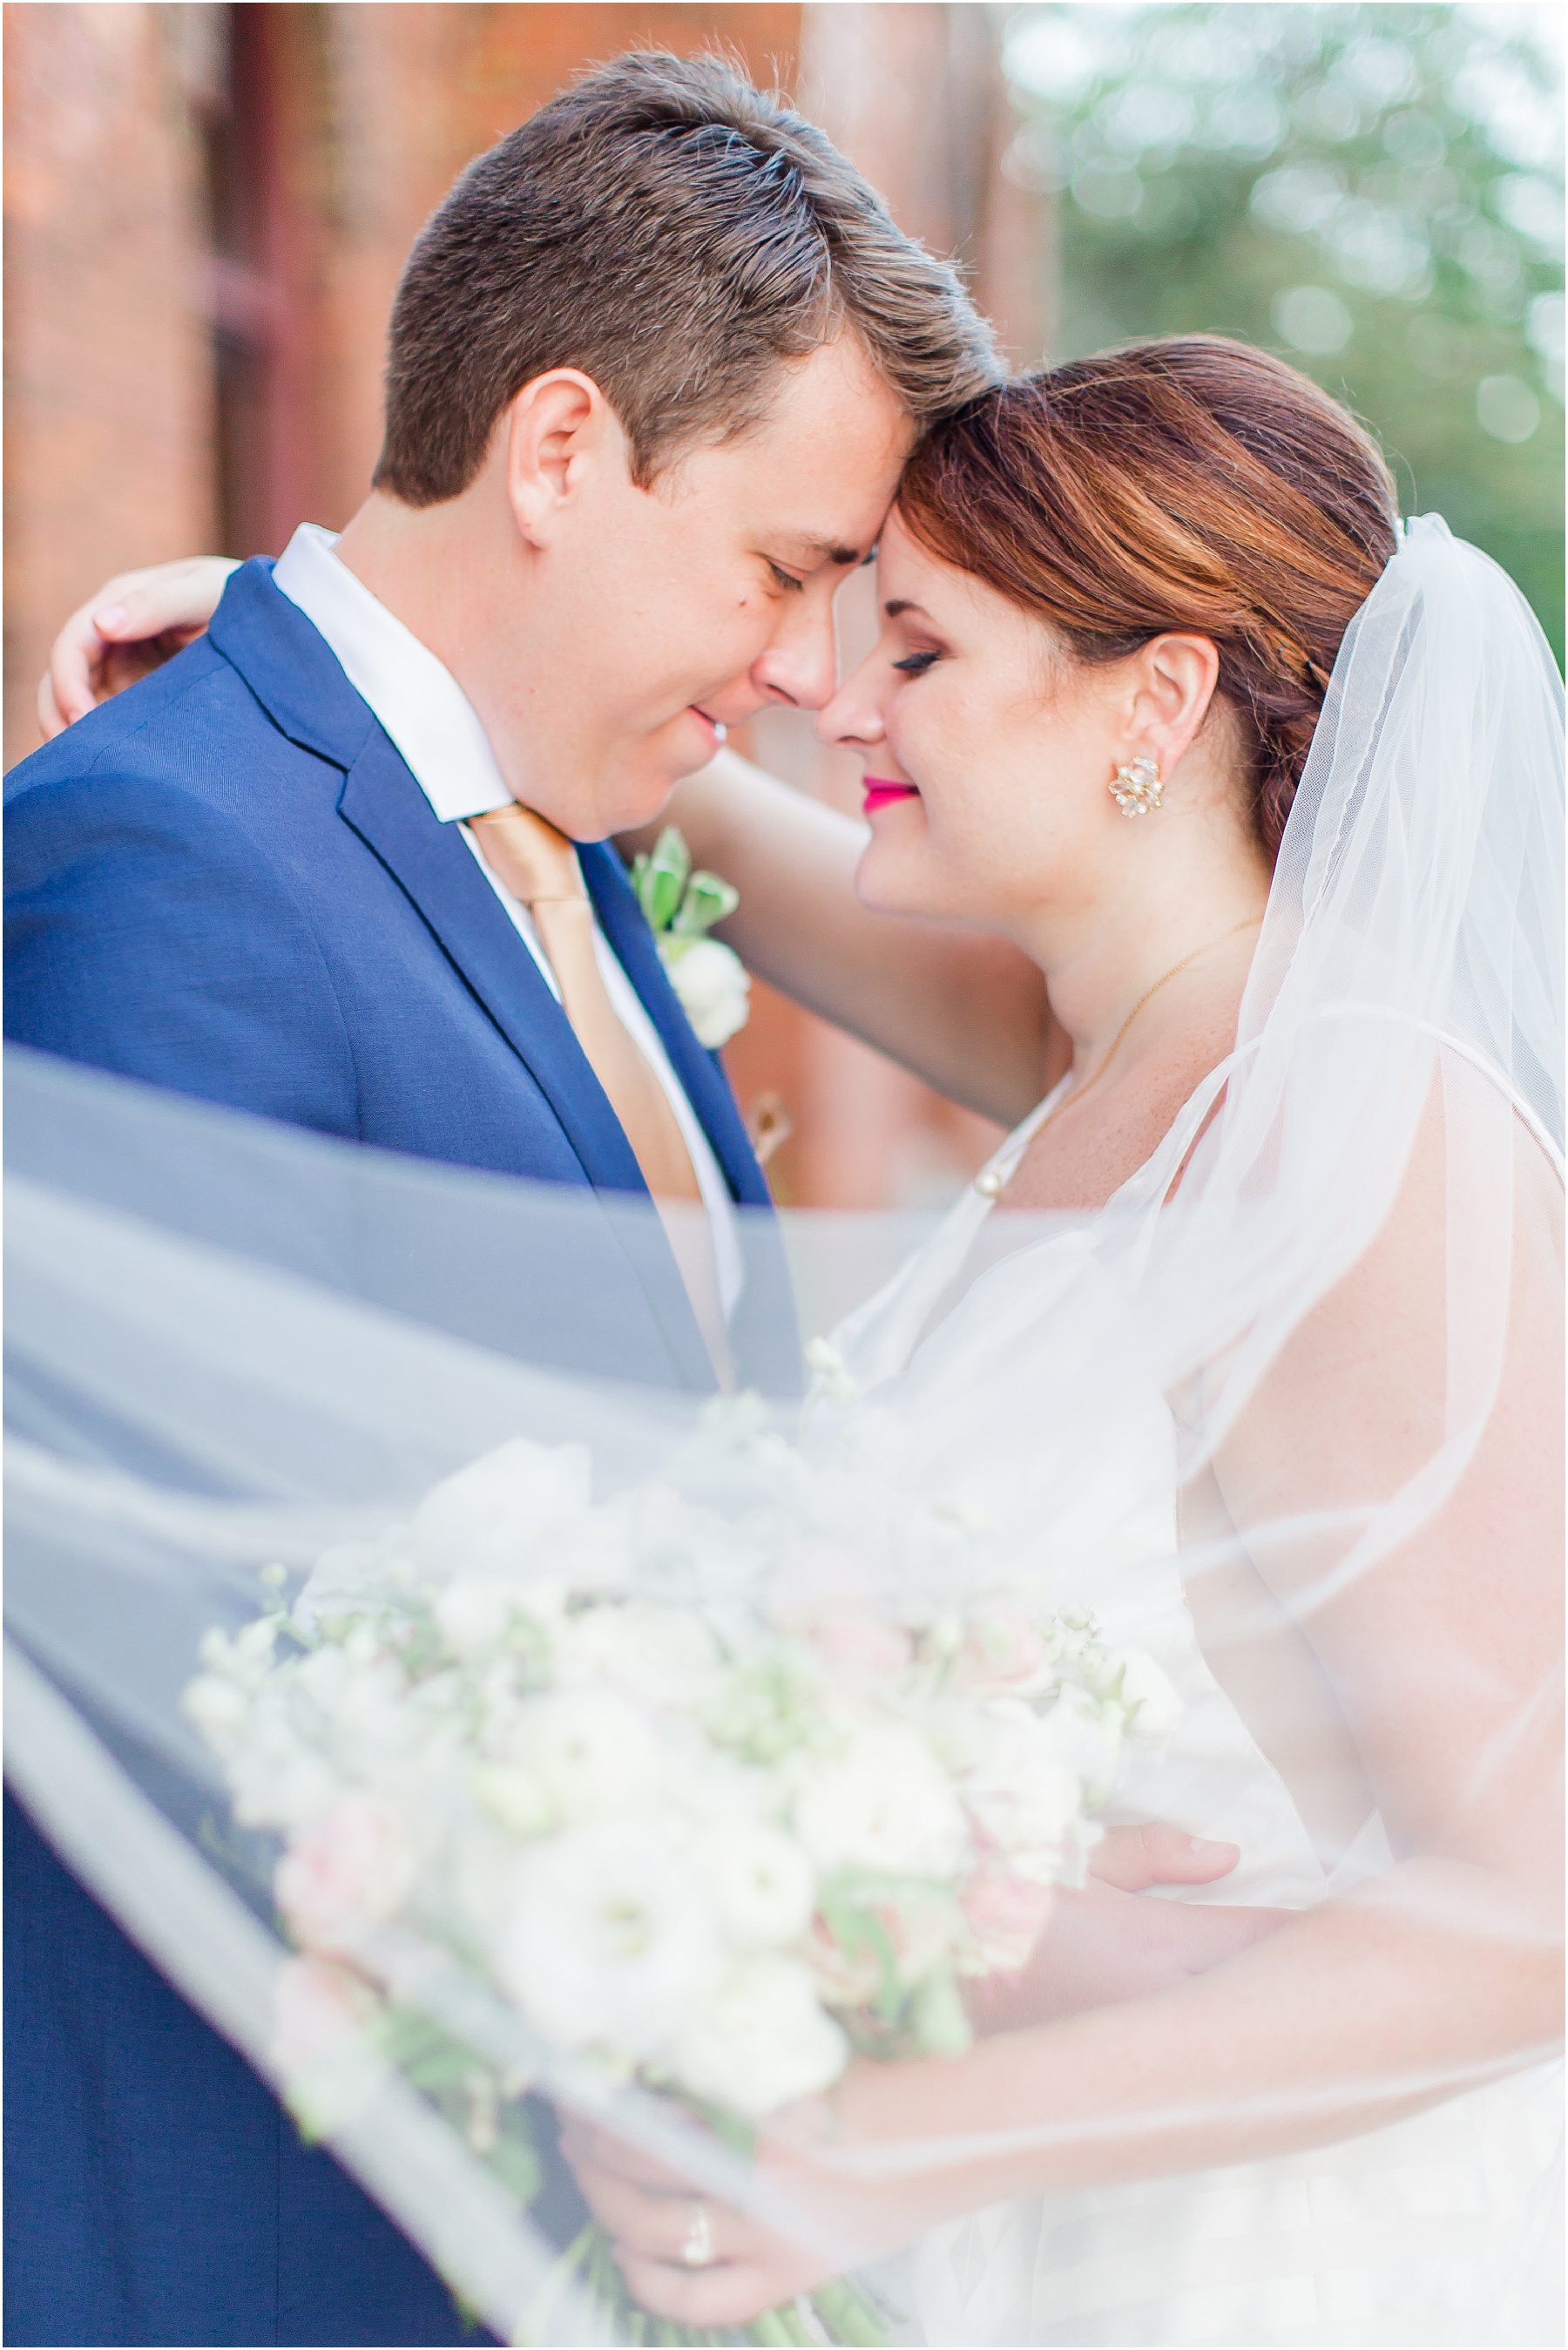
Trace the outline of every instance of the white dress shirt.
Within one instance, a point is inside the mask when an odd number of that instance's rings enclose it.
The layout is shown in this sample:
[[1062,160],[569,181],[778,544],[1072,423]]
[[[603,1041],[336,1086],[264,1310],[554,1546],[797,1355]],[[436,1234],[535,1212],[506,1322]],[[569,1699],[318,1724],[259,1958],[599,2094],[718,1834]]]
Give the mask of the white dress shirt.
[[[506,889],[482,852],[464,819],[507,806],[513,802],[476,712],[445,665],[333,554],[336,534],[307,523],[297,528],[273,572],[274,583],[312,622],[406,763],[440,821],[455,825],[557,1002],[561,992],[527,909]],[[710,1142],[667,1055],[657,1028],[595,918],[595,943],[602,975],[615,1009],[650,1065],[670,1100],[689,1149],[711,1228],[721,1302],[727,1319],[742,1286],[742,1269],[733,1204]]]

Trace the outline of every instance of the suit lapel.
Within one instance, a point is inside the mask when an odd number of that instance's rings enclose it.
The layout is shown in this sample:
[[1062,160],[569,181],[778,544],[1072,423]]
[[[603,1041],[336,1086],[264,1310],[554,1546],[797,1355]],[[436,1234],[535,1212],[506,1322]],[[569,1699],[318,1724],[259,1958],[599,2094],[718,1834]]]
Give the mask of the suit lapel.
[[667,973],[651,932],[618,854],[609,845],[602,843],[579,847],[579,860],[601,927],[655,1025],[671,1064],[714,1150],[734,1198],[745,1205],[770,1206],[772,1198],[748,1139],[732,1092],[716,1060],[697,1040]]

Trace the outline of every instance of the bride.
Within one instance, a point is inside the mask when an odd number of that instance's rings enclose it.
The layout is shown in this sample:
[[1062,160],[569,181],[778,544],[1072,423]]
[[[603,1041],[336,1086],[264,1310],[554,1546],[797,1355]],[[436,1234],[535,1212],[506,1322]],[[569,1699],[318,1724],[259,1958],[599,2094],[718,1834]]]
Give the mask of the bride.
[[[878,548],[881,639],[824,715],[823,731],[865,757],[870,834],[848,901],[843,834],[731,761],[683,787],[671,809],[697,852],[742,888],[738,942],[772,976],[864,968],[876,910],[961,925],[1007,940],[1044,975],[1047,1089],[926,1245],[836,1332],[804,1438],[826,1459],[869,1446],[913,1487],[1031,1544],[1043,1587],[1159,1655],[1186,1707],[1166,1754],[1120,1788],[1120,1809],[1241,1845],[1236,1873],[1174,1898],[1277,1909],[1278,1929],[1189,1981],[1065,2001],[1051,1940],[976,2012],[981,2036],[964,2057],[853,2065],[830,2095],[787,2110],[763,2136],[759,2180],[857,2245],[909,2339],[935,2344],[1518,2344],[1556,2341],[1550,2241],[1559,2180],[1557,1726],[1560,1572],[1560,687],[1539,630],[1502,574],[1431,519],[1399,525],[1383,463],[1349,417],[1289,368],[1235,345],[1199,338],[1147,345],[1007,384],[932,433],[914,455]],[[663,2319],[722,2334],[819,2282],[828,2264],[756,2207],[729,2208],[603,2129],[572,2119],[563,2147],[639,2300]],[[1027,1061],[1017,1004],[991,1046],[1000,1072]]]

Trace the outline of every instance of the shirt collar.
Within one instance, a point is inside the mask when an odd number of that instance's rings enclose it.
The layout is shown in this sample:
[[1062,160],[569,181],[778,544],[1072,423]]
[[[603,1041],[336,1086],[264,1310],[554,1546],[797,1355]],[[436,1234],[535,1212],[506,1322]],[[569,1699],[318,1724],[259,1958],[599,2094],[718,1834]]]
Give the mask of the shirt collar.
[[514,804],[477,714],[449,670],[335,555],[336,535],[316,525],[300,525],[273,570],[274,585],[310,619],[410,768],[439,819],[452,823]]

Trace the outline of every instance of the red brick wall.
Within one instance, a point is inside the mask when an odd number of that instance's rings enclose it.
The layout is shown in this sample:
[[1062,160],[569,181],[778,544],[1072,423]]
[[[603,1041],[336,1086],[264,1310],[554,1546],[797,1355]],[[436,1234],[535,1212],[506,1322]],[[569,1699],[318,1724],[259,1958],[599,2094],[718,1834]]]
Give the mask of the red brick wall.
[[192,119],[204,68],[202,41],[179,39],[181,10],[62,1],[5,8],[5,749],[7,764],[36,742],[32,693],[50,636],[66,612],[111,570],[206,546],[213,541],[212,381],[201,249],[191,230],[202,168]]

